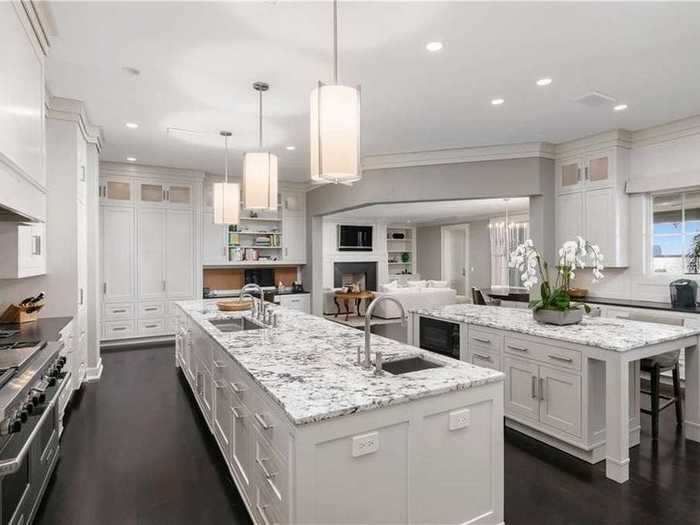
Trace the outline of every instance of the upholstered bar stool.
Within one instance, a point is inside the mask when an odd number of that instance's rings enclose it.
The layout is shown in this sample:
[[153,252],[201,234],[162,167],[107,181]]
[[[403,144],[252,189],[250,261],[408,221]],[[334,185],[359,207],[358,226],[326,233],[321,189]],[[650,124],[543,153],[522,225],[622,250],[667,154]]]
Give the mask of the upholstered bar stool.
[[[641,409],[643,413],[651,415],[652,421],[652,436],[655,441],[658,437],[658,425],[660,411],[674,404],[676,411],[677,426],[681,427],[683,422],[679,368],[679,362],[680,350],[677,350],[641,360],[640,369],[650,374],[651,387],[649,391],[641,390],[641,392],[651,396],[651,410]],[[629,317],[630,320],[680,326],[684,324],[683,319],[674,319],[640,313],[631,313]],[[673,396],[669,397],[660,393],[660,377],[662,372],[672,370],[673,388]]]

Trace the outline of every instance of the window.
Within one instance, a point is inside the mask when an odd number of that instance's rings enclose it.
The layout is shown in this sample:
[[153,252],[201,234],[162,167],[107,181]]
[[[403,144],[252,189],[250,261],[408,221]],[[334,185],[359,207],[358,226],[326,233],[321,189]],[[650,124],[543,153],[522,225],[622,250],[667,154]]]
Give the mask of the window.
[[683,274],[700,274],[700,191],[687,192],[656,195],[652,197],[653,221],[652,248],[652,270],[656,273]]

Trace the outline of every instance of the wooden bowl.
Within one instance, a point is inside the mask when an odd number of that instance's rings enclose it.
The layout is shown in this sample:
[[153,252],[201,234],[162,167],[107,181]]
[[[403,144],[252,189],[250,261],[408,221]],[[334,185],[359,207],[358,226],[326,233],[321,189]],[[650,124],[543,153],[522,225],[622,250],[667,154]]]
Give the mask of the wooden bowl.
[[232,299],[234,300],[218,301],[217,304],[217,308],[221,311],[240,311],[247,310],[251,309],[253,305],[253,301],[249,299],[240,300],[238,299]]

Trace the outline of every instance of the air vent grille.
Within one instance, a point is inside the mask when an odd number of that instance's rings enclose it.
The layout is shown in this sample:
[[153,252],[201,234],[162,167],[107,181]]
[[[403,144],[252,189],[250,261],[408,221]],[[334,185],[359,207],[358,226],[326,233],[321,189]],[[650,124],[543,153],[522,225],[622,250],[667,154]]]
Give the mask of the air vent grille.
[[590,91],[579,97],[573,100],[588,107],[595,108],[604,106],[608,106],[616,102],[616,99],[613,97],[597,91]]

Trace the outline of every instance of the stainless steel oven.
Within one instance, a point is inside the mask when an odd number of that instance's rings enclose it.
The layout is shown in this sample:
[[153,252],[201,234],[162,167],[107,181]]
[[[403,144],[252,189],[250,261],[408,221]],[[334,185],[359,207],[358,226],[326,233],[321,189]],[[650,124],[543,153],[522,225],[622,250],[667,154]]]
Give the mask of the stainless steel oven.
[[424,317],[420,317],[419,328],[419,344],[420,348],[427,350],[449,357],[460,359],[460,325],[456,323]]

